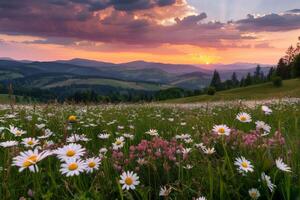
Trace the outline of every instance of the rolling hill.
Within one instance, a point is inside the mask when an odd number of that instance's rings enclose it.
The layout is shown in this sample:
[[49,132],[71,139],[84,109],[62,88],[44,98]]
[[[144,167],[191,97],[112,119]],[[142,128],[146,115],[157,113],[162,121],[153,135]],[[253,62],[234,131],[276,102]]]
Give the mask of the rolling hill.
[[163,102],[168,103],[192,103],[210,101],[221,101],[232,100],[245,99],[249,100],[264,99],[280,98],[289,97],[300,97],[300,79],[294,79],[290,80],[283,81],[283,86],[278,88],[274,87],[272,83],[266,83],[258,85],[255,85],[247,87],[239,88],[223,91],[218,92],[213,96],[206,95],[202,95],[184,98],[175,99],[166,101]]
[[[8,58],[2,58],[0,61],[0,83],[7,84],[11,82],[16,86],[26,88],[34,88],[52,90],[59,90],[62,94],[64,89],[67,92],[73,92],[77,90],[84,90],[91,89],[101,93],[117,92],[125,90],[128,93],[133,90],[142,91],[156,91],[173,87],[176,87],[187,90],[193,90],[205,88],[210,82],[213,71],[192,65],[155,63],[155,62],[136,61],[118,64],[91,60],[77,58],[70,60],[63,60],[43,62],[23,60],[18,61]],[[220,71],[222,79],[229,78],[233,72],[230,67],[238,68],[239,64],[224,65],[224,70]],[[255,64],[248,64],[246,65],[240,64],[240,67],[246,66],[246,69],[242,69],[236,70],[239,77],[254,71]],[[266,67],[264,71],[268,70]],[[221,65],[218,66],[222,69]]]

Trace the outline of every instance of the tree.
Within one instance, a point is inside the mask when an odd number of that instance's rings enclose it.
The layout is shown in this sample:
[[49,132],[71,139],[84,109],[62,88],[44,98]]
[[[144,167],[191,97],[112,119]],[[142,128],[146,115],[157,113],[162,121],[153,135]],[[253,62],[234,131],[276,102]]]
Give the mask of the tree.
[[239,84],[239,79],[238,81],[237,76],[235,72],[234,72],[231,77],[231,79],[233,87],[237,87]]
[[210,86],[215,88],[217,90],[221,90],[222,88],[222,84],[220,76],[218,72],[217,71],[216,69],[213,74],[213,76],[211,81]]
[[300,54],[298,54],[295,58],[292,66],[293,76],[294,77],[300,77]]
[[271,81],[272,77],[275,73],[275,68],[273,67],[271,67],[268,73],[267,78],[268,81]]
[[244,85],[247,86],[252,85],[253,81],[252,83],[252,78],[250,73],[248,73],[245,80]]
[[261,76],[261,69],[260,65],[257,65],[256,69],[254,73],[254,82],[257,83],[261,82],[260,78]]
[[289,79],[291,76],[291,66],[287,65],[283,58],[281,58],[278,63],[277,66],[276,71],[276,75],[281,77],[283,79]]

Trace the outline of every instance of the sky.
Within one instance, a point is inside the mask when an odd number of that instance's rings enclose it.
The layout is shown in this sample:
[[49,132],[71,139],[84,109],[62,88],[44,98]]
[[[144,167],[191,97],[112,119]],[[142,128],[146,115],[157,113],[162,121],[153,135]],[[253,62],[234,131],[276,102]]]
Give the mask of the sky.
[[155,62],[189,64],[202,64],[246,62],[252,63],[275,64],[289,46],[296,43],[300,34],[300,1],[296,0],[196,0],[21,0],[2,0],[0,4],[0,57],[8,57],[20,60],[39,60],[43,61],[82,58],[118,63],[140,60]]

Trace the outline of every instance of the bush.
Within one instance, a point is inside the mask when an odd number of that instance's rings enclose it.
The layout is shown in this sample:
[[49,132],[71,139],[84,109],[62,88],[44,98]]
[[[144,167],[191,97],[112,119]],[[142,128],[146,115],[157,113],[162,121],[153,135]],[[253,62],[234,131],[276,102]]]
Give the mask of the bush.
[[276,87],[281,87],[282,85],[282,78],[278,76],[274,76],[272,79],[273,85]]
[[207,94],[210,95],[214,95],[216,93],[216,89],[213,87],[209,87],[207,91]]

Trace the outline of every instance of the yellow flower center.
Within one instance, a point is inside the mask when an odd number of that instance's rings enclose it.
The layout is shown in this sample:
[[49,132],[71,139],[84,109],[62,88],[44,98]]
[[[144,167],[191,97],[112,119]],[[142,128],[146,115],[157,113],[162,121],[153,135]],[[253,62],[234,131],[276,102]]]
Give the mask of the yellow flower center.
[[242,162],[241,165],[242,167],[247,168],[248,166],[249,165],[245,162]]
[[123,143],[119,140],[118,140],[114,143],[117,145],[119,145]]
[[93,162],[89,162],[88,165],[90,168],[94,168],[96,165],[96,163],[92,161]]
[[29,157],[23,162],[23,167],[28,167],[36,163],[37,161],[37,156],[35,155],[33,155]]
[[35,143],[31,140],[26,143],[29,145],[33,145]]
[[133,179],[131,177],[127,177],[125,180],[126,185],[132,185],[133,183]]
[[245,116],[241,116],[240,119],[242,121],[246,121],[247,118]]
[[225,129],[223,128],[219,128],[218,132],[222,134],[226,133],[225,132]]
[[75,151],[73,150],[68,150],[66,154],[68,157],[71,157],[75,155]]
[[18,136],[22,135],[21,134],[21,131],[17,130],[15,134]]
[[69,170],[73,171],[77,169],[78,168],[78,164],[76,163],[71,163],[68,167]]

